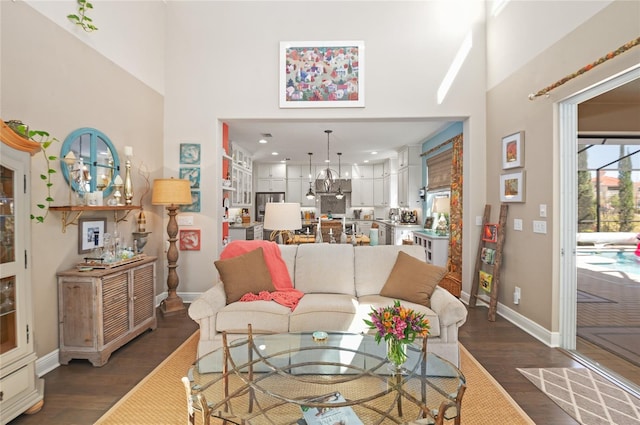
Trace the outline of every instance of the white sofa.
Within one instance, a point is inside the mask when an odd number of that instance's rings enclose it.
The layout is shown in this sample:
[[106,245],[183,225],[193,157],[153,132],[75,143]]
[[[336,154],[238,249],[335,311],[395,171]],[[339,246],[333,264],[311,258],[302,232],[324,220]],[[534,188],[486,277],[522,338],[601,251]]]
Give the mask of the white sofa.
[[[250,323],[254,333],[281,333],[303,331],[345,331],[358,333],[368,330],[362,319],[368,318],[371,308],[392,305],[394,300],[379,295],[395,263],[399,250],[424,261],[424,249],[416,245],[355,247],[343,244],[305,244],[300,246],[292,245],[280,245],[281,253],[296,289],[302,291],[304,295],[294,310],[272,301],[233,302],[227,305],[223,284],[219,281],[190,305],[188,314],[200,325],[200,338],[198,346],[198,358],[222,346],[221,332],[226,331],[229,339],[245,336]],[[467,311],[463,303],[444,289],[437,286],[430,299],[431,308],[403,300],[403,305],[426,314],[431,324],[428,351],[435,353],[455,364],[459,365],[458,328],[466,321]]]

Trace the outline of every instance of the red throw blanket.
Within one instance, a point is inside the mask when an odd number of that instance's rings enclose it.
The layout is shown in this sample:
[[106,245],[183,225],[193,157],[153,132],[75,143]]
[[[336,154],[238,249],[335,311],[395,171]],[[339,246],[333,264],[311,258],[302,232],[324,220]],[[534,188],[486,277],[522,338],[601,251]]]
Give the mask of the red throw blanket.
[[304,294],[303,292],[294,289],[286,264],[282,258],[279,246],[274,242],[259,240],[252,240],[248,241],[231,241],[225,248],[220,255],[220,259],[223,260],[247,253],[261,247],[263,251],[265,262],[270,272],[273,285],[276,291],[272,292],[263,291],[258,294],[248,293],[242,296],[240,301],[271,300],[288,307],[293,311]]

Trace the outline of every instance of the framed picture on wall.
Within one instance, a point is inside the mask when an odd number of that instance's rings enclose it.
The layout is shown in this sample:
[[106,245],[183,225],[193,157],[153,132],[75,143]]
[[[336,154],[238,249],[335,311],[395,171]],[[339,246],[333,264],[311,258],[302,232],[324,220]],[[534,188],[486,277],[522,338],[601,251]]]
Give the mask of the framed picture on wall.
[[180,229],[179,234],[179,247],[181,251],[192,250],[199,251],[201,247],[201,233],[200,229]]
[[78,221],[78,254],[87,253],[96,248],[100,248],[104,247],[104,237],[106,230],[106,218],[80,218]]
[[308,41],[304,42],[280,42],[279,81],[279,102],[280,108],[359,107],[364,107],[364,41]]
[[508,169],[522,167],[524,166],[524,131],[523,131],[506,136],[502,140],[502,169]]
[[500,176],[500,198],[501,202],[524,202],[525,198],[525,180],[524,182],[525,174],[523,170],[515,173],[505,174]]

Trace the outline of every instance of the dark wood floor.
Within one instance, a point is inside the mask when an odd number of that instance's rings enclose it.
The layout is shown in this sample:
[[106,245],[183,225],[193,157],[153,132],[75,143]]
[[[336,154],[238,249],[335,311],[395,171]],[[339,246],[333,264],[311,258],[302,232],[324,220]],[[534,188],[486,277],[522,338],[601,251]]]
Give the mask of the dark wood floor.
[[[45,375],[45,401],[43,409],[37,414],[20,416],[9,424],[16,425],[44,424],[51,425],[91,425],[120,398],[196,330],[197,325],[187,317],[162,318],[159,314],[158,329],[144,334],[114,353],[108,363],[101,368],[95,368],[87,361],[75,360],[66,366],[62,366]],[[487,322],[487,309],[483,307],[470,308],[467,322],[460,330],[460,341],[500,383],[537,424],[554,425],[578,424],[526,379],[515,369],[523,367],[574,367],[579,365],[560,350],[547,347],[499,316],[495,322]]]

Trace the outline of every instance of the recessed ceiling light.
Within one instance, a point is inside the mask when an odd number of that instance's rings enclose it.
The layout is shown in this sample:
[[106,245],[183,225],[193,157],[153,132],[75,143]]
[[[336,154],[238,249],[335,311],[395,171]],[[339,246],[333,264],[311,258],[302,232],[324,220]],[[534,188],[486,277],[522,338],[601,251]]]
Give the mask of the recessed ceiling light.
[[271,155],[273,156],[277,156],[278,154],[278,152],[272,152]]
[[369,160],[365,160],[362,162],[367,163],[369,162]]
[[263,144],[269,143],[268,142],[268,141],[264,139],[260,139],[258,142],[258,143]]
[[372,155],[375,155],[379,153],[376,151],[371,152]]

